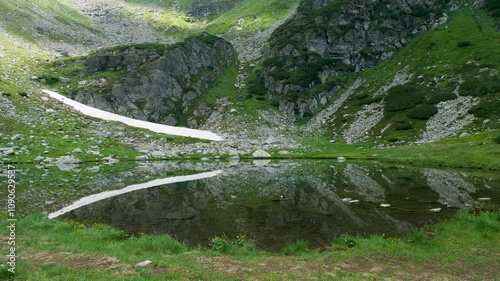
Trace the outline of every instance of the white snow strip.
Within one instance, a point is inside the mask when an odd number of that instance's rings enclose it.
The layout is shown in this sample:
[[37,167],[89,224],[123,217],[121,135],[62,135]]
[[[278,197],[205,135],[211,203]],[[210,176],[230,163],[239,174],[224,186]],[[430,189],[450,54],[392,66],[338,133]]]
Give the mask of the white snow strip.
[[48,90],[41,90],[51,97],[60,101],[85,115],[97,118],[104,120],[121,122],[129,126],[147,129],[156,132],[171,135],[182,136],[217,141],[223,141],[222,137],[210,131],[198,130],[180,127],[177,127],[160,124],[139,120],[123,116],[105,111],[88,106],[63,96],[55,92]]
[[126,187],[122,189],[118,190],[107,191],[81,198],[70,205],[63,208],[59,210],[49,214],[48,217],[50,219],[56,218],[66,213],[84,206],[106,199],[127,193],[139,190],[158,186],[172,183],[183,182],[207,178],[213,177],[219,175],[223,170],[217,170],[215,171],[207,172],[184,176],[179,176],[160,179],[155,180],[144,183],[132,185]]

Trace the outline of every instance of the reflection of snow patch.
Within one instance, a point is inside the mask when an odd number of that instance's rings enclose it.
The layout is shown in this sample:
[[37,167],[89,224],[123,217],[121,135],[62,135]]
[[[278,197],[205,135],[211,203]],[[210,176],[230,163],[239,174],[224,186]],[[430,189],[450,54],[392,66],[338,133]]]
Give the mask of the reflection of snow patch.
[[104,120],[121,122],[129,126],[141,128],[164,134],[182,136],[218,141],[224,140],[223,138],[213,132],[177,127],[159,124],[135,119],[119,115],[98,109],[85,105],[58,94],[55,92],[47,90],[42,91],[51,97],[60,101],[80,112],[85,115]]
[[48,215],[48,218],[51,219],[56,218],[66,213],[84,206],[106,199],[127,193],[139,190],[172,183],[183,182],[207,178],[213,177],[218,175],[223,172],[220,170],[208,172],[185,176],[179,176],[160,179],[155,180],[140,184],[131,185],[119,190],[107,191],[85,197],[80,199],[76,201],[72,204],[61,209]]

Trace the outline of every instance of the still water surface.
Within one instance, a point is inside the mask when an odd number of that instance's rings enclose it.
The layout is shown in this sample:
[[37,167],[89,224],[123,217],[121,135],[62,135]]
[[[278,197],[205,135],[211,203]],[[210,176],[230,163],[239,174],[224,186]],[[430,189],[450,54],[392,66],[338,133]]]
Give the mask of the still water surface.
[[[455,171],[361,163],[338,163],[334,161],[290,161],[270,162],[236,163],[207,173],[198,171],[191,172],[192,177],[169,176],[155,182],[145,180],[146,186],[136,185],[130,192],[130,186],[102,197],[97,196],[82,198],[76,208],[66,207],[66,211],[51,214],[88,223],[98,222],[110,224],[129,233],[167,233],[191,245],[207,245],[211,237],[225,235],[230,238],[243,234],[254,239],[259,247],[271,250],[277,250],[299,239],[308,241],[312,247],[328,246],[333,236],[346,233],[365,236],[384,233],[391,236],[404,235],[423,225],[435,223],[451,216],[459,209],[497,209],[500,196],[500,178],[494,174],[471,174],[466,171]],[[389,207],[381,207],[388,203]]]

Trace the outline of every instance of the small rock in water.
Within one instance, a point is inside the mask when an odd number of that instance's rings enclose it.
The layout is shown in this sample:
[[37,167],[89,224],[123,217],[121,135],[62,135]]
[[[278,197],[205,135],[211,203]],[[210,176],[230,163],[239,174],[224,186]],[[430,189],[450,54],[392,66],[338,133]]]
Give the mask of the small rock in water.
[[389,204],[383,203],[379,205],[381,206],[379,207],[382,207],[387,208],[392,206]]
[[431,212],[440,212],[441,210],[441,208],[434,208],[429,210]]
[[477,199],[479,201],[489,201],[492,199],[488,197],[482,197]]
[[337,160],[338,162],[342,162],[346,161],[346,158],[344,157],[338,157]]
[[146,261],[141,262],[135,265],[135,267],[144,267],[152,263],[150,260],[146,260]]

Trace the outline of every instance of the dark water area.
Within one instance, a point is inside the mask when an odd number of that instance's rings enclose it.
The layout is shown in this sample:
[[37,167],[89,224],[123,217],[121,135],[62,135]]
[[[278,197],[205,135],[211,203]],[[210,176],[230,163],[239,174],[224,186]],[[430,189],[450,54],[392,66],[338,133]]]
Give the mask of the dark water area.
[[243,234],[255,240],[257,247],[268,250],[279,250],[297,240],[307,240],[311,247],[323,247],[330,244],[332,237],[343,234],[366,236],[381,234],[388,236],[403,236],[417,228],[449,218],[459,210],[498,210],[500,197],[500,175],[493,173],[473,171],[445,170],[364,163],[343,163],[323,161],[267,161],[243,162],[212,166],[205,164],[200,171],[191,171],[187,177],[168,176],[163,178],[157,174],[156,178],[143,181],[146,185],[125,186],[110,193],[83,198],[79,203],[63,211],[51,213],[59,218],[70,219],[90,224],[96,222],[110,224],[131,234],[148,233],[166,233],[190,245],[208,245],[211,237],[224,235],[231,239]]

